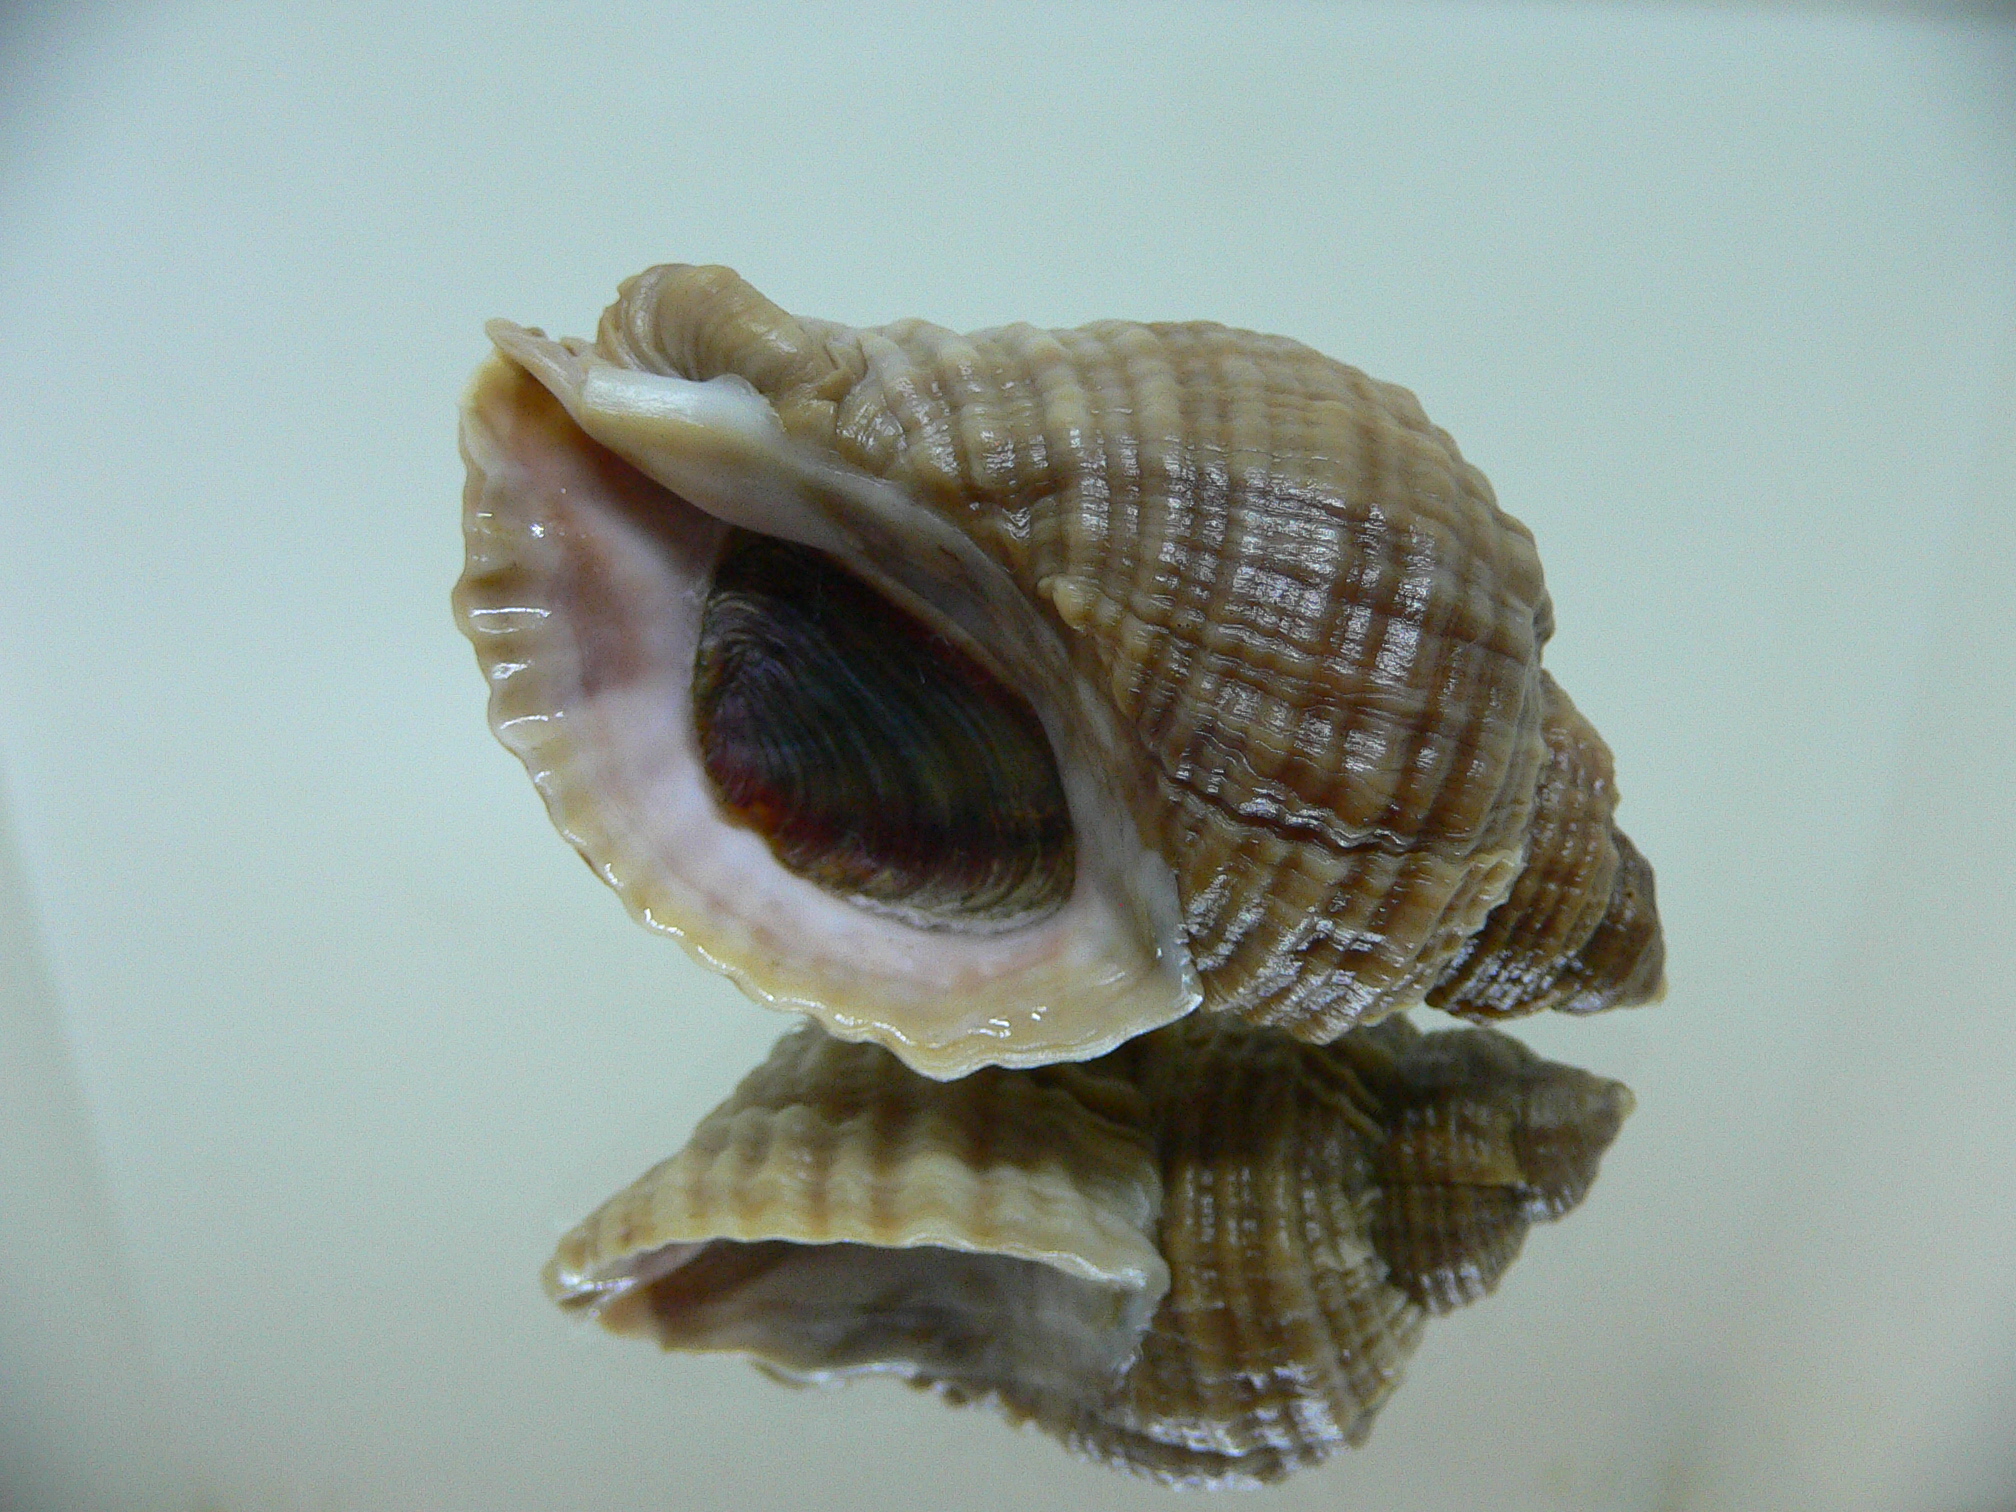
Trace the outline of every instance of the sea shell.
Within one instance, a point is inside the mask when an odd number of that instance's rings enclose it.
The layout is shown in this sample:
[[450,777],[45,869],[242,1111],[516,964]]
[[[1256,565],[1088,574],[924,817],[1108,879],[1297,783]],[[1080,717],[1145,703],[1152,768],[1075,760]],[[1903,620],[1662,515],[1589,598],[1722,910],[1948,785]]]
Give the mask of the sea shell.
[[876,1040],[933,1077],[1091,1057],[1202,1005],[1318,1041],[1422,1001],[1485,1016],[1643,1001],[1660,988],[1661,949],[1648,869],[1616,830],[1609,752],[1539,667],[1553,618],[1530,537],[1408,394],[1288,340],[1208,325],[1099,324],[1061,333],[1016,326],[966,337],[914,320],[871,331],[790,317],[726,269],[664,266],[628,281],[592,345],[493,322],[498,354],[480,370],[464,407],[468,560],[456,607],[492,684],[492,724],[528,766],[557,824],[634,911],[773,1006],[809,1012],[841,1038]]
[[791,1032],[688,1143],[565,1237],[545,1274],[559,1303],[674,1350],[739,1352],[789,1382],[825,1382],[868,1373],[890,1373],[956,1402],[988,1401],[1087,1455],[1175,1485],[1220,1485],[1271,1481],[1362,1439],[1399,1381],[1427,1317],[1488,1293],[1517,1253],[1529,1222],[1561,1216],[1583,1197],[1632,1102],[1622,1085],[1541,1060],[1492,1030],[1455,1030],[1424,1036],[1400,1018],[1319,1047],[1219,1019],[1187,1019],[1085,1066],[985,1071],[955,1083],[925,1081],[877,1046],[840,1043],[809,1027]]

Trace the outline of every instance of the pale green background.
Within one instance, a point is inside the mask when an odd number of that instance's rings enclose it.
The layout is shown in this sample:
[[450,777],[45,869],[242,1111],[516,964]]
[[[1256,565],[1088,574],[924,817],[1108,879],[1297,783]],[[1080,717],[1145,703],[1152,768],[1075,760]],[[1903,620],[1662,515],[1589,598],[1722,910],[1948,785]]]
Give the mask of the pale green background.
[[541,1298],[535,1272],[558,1231],[682,1137],[783,1027],[634,926],[551,833],[524,776],[484,729],[482,684],[446,607],[460,558],[453,404],[492,314],[584,334],[621,277],[659,259],[727,261],[789,309],[859,323],[1206,317],[1293,335],[1413,389],[1538,536],[1562,626],[1548,661],[1617,751],[1627,827],[1659,869],[1673,992],[1657,1010],[1521,1028],[1539,1049],[1631,1082],[1641,1102],[1583,1212],[1534,1236],[1497,1297],[1435,1327],[1368,1447],[1258,1499],[1267,1508],[1977,1511],[2016,1505],[2016,816],[2016,32],[2004,11],[1174,4],[982,7],[145,5],[10,9],[0,25],[0,1506],[30,1509],[1150,1508],[1168,1495],[887,1383],[793,1395],[735,1361],[670,1359],[573,1328]]

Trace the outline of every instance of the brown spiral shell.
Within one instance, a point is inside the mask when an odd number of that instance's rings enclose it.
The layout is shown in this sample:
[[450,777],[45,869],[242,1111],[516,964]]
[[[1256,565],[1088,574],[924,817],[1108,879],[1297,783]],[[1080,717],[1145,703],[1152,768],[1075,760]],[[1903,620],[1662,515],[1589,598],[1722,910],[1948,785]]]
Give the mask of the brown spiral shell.
[[[737,949],[696,945],[767,1001],[815,1012],[838,1034],[879,1039],[931,1074],[1096,1054],[1194,1004],[1320,1041],[1423,1001],[1486,1017],[1642,1002],[1660,991],[1663,954],[1648,867],[1615,827],[1611,755],[1539,665],[1554,619],[1531,538],[1411,395],[1290,340],[1205,324],[1100,323],[1056,333],[1019,325],[965,336],[916,320],[868,330],[790,316],[727,269],[666,265],[626,282],[591,347],[497,326],[499,346],[561,400],[581,445],[705,514],[818,545],[992,666],[1038,708],[1068,776],[1089,766],[1173,886],[1174,924],[1162,926],[1150,886],[1114,909],[1143,921],[1125,974],[1174,973],[1100,1034],[1028,1027],[1020,1005],[1061,1001],[1053,985],[1002,994],[993,1048],[970,1044],[978,1029],[921,1028],[867,989],[771,988],[736,966]],[[524,406],[493,377],[481,380],[464,428],[471,464],[471,570],[458,594],[465,626],[491,670],[530,665],[536,650],[501,611],[526,604],[521,563],[546,548],[512,544],[517,490],[500,441]],[[541,777],[557,816],[606,876],[626,887],[578,816]],[[993,605],[990,573],[1010,585],[1021,607]],[[975,587],[933,589],[954,561]],[[755,418],[709,419],[742,394]],[[1081,838],[1080,859],[1107,851]]]

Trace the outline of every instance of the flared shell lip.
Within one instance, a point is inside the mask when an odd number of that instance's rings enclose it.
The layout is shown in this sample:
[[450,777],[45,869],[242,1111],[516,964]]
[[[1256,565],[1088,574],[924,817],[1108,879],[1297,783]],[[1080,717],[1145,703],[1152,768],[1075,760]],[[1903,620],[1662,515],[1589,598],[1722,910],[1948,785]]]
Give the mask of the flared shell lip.
[[[1140,1124],[1148,1105],[1135,1089],[1094,1072],[1063,1071],[1040,1077],[1001,1072],[949,1083],[920,1078],[882,1047],[840,1042],[808,1024],[789,1029],[727,1099],[703,1119],[677,1152],[656,1163],[562,1236],[542,1275],[548,1292],[561,1306],[592,1312],[675,1271],[716,1242],[894,1250],[936,1249],[1030,1262],[1154,1305],[1166,1293],[1171,1275],[1155,1238],[1164,1193],[1152,1145]],[[977,1121],[1010,1121],[1015,1132],[977,1147]]]
[[[482,417],[486,405],[529,376],[578,422],[584,387],[607,365],[578,343],[560,344],[500,321],[491,323],[500,349],[479,368],[464,397],[461,448],[468,471],[464,514],[467,562],[453,598],[458,624],[473,644],[490,686],[490,722],[499,740],[523,762],[555,825],[642,925],[677,939],[697,962],[726,976],[765,1007],[810,1015],[838,1038],[881,1042],[923,1075],[949,1080],[988,1065],[1025,1067],[1094,1057],[1193,1010],[1203,995],[1183,941],[1180,911],[1169,869],[1129,831],[1131,849],[1115,865],[1128,876],[1105,878],[1106,891],[1144,900],[1151,917],[1133,926],[1148,939],[1146,957],[1118,965],[1093,958],[1072,960],[1051,972],[1078,996],[1105,1006],[1098,1012],[1064,998],[991,1005],[981,996],[940,1035],[895,1023],[879,1002],[853,1005],[793,984],[781,939],[752,950],[749,927],[709,917],[703,901],[669,890],[638,843],[604,812],[573,742],[580,715],[569,705],[580,668],[555,646],[557,607],[546,588],[563,547],[550,521],[518,520],[495,493],[515,467],[505,442]],[[699,424],[729,459],[704,458],[702,466],[736,466],[736,448],[786,449],[779,430],[749,416],[768,405],[739,379],[718,379],[677,390],[677,402],[690,404],[680,424]],[[859,551],[859,544],[817,520],[793,535],[814,544]],[[716,519],[695,536],[694,564],[717,553],[729,526]],[[642,486],[663,490],[628,458],[608,450],[611,463],[630,469]],[[754,864],[763,842],[743,831]],[[846,480],[865,488],[887,488],[871,480]],[[1095,773],[1083,780],[1109,782],[1112,773]],[[847,906],[821,893],[824,907]],[[698,594],[688,606],[697,625]],[[965,997],[956,985],[940,995]]]
[[[923,1253],[933,1250],[1022,1266],[1040,1266],[1105,1295],[1110,1317],[1105,1333],[1108,1381],[1116,1386],[1135,1356],[1140,1339],[1170,1287],[1169,1267],[1144,1233],[1123,1233],[1110,1221],[1102,1223],[1094,1246],[1068,1241],[1059,1233],[1048,1246],[1034,1238],[981,1242],[944,1217],[908,1225],[900,1237],[811,1236],[773,1224],[772,1231],[701,1232],[696,1238],[674,1240],[592,1269],[580,1266],[578,1246],[583,1230],[569,1236],[540,1273],[546,1293],[565,1312],[592,1320],[615,1335],[654,1335],[652,1288],[716,1245],[781,1242],[814,1250],[857,1250],[914,1256],[935,1274],[944,1263]],[[788,1364],[760,1345],[741,1340],[700,1336],[658,1342],[684,1352],[742,1358],[774,1378],[798,1385],[832,1384],[876,1375],[917,1381],[936,1375],[929,1365],[896,1357],[819,1365]],[[999,1385],[985,1388],[985,1396],[999,1393]]]
[[884,1250],[939,1249],[1045,1265],[1074,1278],[1156,1301],[1168,1290],[1168,1265],[1144,1238],[1131,1242],[1116,1233],[1106,1233],[1096,1255],[1083,1243],[1001,1236],[983,1240],[960,1230],[951,1220],[942,1218],[909,1223],[898,1236],[866,1238],[838,1234],[818,1235],[774,1223],[728,1232],[698,1224],[677,1224],[631,1252],[594,1258],[580,1253],[581,1237],[570,1234],[542,1270],[542,1283],[550,1298],[566,1308],[585,1308],[591,1315],[624,1295],[660,1280],[713,1244],[780,1242],[815,1247],[845,1244]]

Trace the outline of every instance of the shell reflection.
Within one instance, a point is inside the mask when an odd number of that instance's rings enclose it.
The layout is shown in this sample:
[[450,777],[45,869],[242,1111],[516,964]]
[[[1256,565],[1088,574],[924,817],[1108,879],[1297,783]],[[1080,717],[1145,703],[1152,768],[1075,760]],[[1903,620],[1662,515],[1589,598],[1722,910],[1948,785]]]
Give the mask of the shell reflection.
[[558,1302],[675,1350],[740,1352],[788,1381],[890,1373],[957,1403],[987,1401],[1091,1456],[1175,1485],[1269,1482],[1361,1439],[1398,1383],[1428,1317],[1488,1294],[1519,1252],[1529,1223],[1562,1216],[1582,1199],[1633,1101],[1623,1085],[1541,1060],[1507,1037],[1481,1028],[1424,1034],[1399,1017],[1320,1047],[1220,1020],[1191,1018],[1146,1036],[1095,1062],[1022,1071],[988,1069],[951,1084],[922,1079],[876,1045],[841,1043],[808,1026],[788,1033],[680,1151],[613,1198],[563,1240],[545,1275]]

